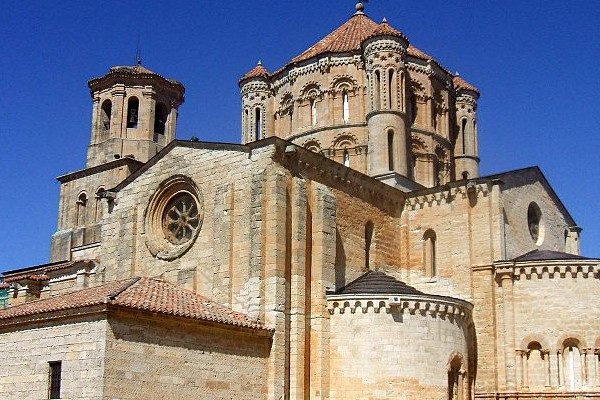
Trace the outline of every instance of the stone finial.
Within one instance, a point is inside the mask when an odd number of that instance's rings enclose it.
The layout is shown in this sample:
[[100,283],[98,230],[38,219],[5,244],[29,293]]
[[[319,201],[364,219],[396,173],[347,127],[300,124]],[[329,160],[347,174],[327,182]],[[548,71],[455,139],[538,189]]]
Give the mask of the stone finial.
[[364,5],[363,2],[358,2],[355,7],[356,9],[356,14],[362,14],[364,9]]

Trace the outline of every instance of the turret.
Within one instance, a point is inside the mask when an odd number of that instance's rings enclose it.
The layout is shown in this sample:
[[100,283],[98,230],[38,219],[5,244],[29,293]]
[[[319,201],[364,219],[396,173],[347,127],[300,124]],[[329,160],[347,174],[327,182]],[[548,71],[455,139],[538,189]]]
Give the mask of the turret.
[[162,77],[139,64],[134,66],[122,66],[112,67],[109,73],[99,78],[92,79],[88,83],[93,100],[92,135],[87,158],[87,167],[92,167],[124,157],[128,157],[145,162],[176,137],[175,136],[178,108],[183,102],[185,89],[180,82]]
[[456,131],[454,147],[455,173],[457,180],[475,178],[479,176],[478,139],[477,124],[477,103],[480,94],[478,89],[464,80],[461,76],[456,75],[453,80],[456,93]]
[[404,186],[408,183],[409,173],[406,103],[406,72],[404,66],[404,57],[409,44],[408,39],[400,32],[393,28],[384,20],[380,25],[367,39],[363,44],[368,82],[369,111],[366,116],[369,134],[368,146],[369,150],[369,175],[373,176],[390,184]]
[[270,122],[267,117],[272,114],[268,106],[270,98],[269,72],[259,60],[257,65],[240,79],[239,84],[241,90],[242,104],[242,143],[245,144],[253,141],[262,139],[267,136],[268,129],[271,129]]

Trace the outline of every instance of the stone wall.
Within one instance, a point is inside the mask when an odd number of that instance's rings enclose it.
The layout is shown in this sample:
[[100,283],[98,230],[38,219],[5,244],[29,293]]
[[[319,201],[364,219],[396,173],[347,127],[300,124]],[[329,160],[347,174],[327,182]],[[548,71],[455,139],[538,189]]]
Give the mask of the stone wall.
[[203,323],[171,319],[148,318],[132,315],[110,315],[106,357],[106,383],[105,398],[126,400],[163,398],[168,399],[198,398],[207,399],[253,399],[266,398],[266,361],[269,355],[270,341],[269,336],[259,336],[251,332],[242,332],[233,327],[228,329]]
[[[569,227],[568,217],[558,207],[557,200],[552,197],[545,186],[530,172],[518,174],[511,174],[503,189],[503,203],[506,249],[506,259],[511,259],[536,249],[545,250],[551,250],[563,252],[566,250],[566,237],[565,233]],[[537,242],[531,237],[528,224],[528,207],[533,201],[538,205],[542,214],[539,230],[540,238]]]
[[0,369],[0,391],[4,398],[48,399],[49,379],[49,362],[62,361],[61,397],[66,399],[97,400],[103,399],[103,383],[105,344],[107,324],[105,320],[90,316],[60,323],[55,321],[35,323],[17,327],[0,327],[0,340],[2,344],[2,353],[3,365]]
[[400,398],[409,400],[434,399],[446,398],[448,391],[448,372],[451,361],[456,358],[462,360],[467,376],[462,389],[465,396],[469,390],[468,375],[469,339],[467,335],[467,326],[470,320],[468,306],[464,304],[451,306],[436,314],[436,299],[431,302],[424,298],[400,298],[400,304],[390,305],[387,298],[358,298],[338,299],[329,299],[331,318],[331,348],[329,358],[331,373],[330,399],[395,399]]

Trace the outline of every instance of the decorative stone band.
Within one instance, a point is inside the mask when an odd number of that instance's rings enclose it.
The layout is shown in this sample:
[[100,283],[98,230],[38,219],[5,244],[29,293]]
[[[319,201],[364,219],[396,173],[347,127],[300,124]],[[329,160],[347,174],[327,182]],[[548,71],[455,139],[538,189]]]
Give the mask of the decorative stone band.
[[429,316],[443,318],[453,318],[459,320],[471,320],[473,305],[466,301],[449,297],[430,295],[408,295],[386,294],[366,295],[354,294],[352,295],[327,295],[328,306],[328,310],[331,315],[338,314],[343,314],[347,312],[353,313],[391,313],[393,309],[397,309],[404,313],[417,314],[424,316]]
[[550,278],[548,279],[571,278],[575,278],[579,277],[600,279],[600,263],[596,260],[576,260],[551,260],[529,261],[506,261],[494,263],[494,268],[495,274],[498,280],[504,279],[521,280],[535,278],[539,279]]

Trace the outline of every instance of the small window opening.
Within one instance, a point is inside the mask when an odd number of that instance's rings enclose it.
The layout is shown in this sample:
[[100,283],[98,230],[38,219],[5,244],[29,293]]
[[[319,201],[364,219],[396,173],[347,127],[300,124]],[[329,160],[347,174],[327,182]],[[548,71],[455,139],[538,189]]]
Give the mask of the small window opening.
[[165,134],[165,128],[166,124],[167,116],[168,115],[166,106],[162,103],[158,103],[155,109],[155,113],[154,132],[158,134]]
[[463,171],[462,174],[462,178],[463,180],[467,180],[469,175],[468,171]]
[[463,370],[462,360],[457,356],[451,361],[449,370],[448,371],[448,400],[461,400],[465,398],[464,395],[465,388],[464,387],[464,382],[465,374]]
[[246,136],[246,140],[249,140],[249,136],[248,138],[249,132],[249,113],[247,109],[245,110],[244,111],[244,133]]
[[53,361],[49,363],[49,399],[61,399],[61,384],[62,362],[60,361]]
[[370,265],[371,247],[373,236],[374,229],[374,225],[372,221],[368,221],[365,225],[365,269],[370,269]]
[[86,221],[86,212],[87,200],[87,196],[85,193],[81,193],[78,197],[77,202],[77,207],[76,224],[77,226],[81,226],[85,225]]
[[344,123],[348,123],[349,121],[349,101],[348,94],[346,90],[345,89],[342,93],[343,109],[343,119]]
[[380,90],[381,80],[380,71],[376,69],[375,74],[374,97],[375,103],[375,109],[380,109],[380,100],[381,102],[380,95]]
[[529,230],[531,237],[536,244],[541,244],[542,239],[541,230],[541,226],[540,226],[542,215],[541,211],[539,207],[535,202],[531,202],[528,207],[527,215],[527,219]]
[[127,117],[127,128],[137,128],[138,124],[139,101],[136,97],[132,97],[128,100]]
[[466,119],[462,119],[461,122],[461,127],[462,153],[465,154],[466,152],[466,129],[467,121]]
[[414,125],[417,118],[417,116],[418,110],[416,97],[412,94],[410,97],[409,109],[410,121],[411,125]]
[[261,109],[257,107],[255,110],[255,127],[256,139],[258,140],[262,139],[262,116]]
[[425,272],[426,276],[432,278],[437,276],[436,249],[436,235],[433,230],[429,229],[425,233],[423,237],[424,248],[424,252],[423,256],[424,260]]
[[388,73],[388,107],[390,110],[393,106],[392,104],[393,96],[393,88],[394,70],[390,69]]
[[394,131],[392,130],[388,130],[388,167],[390,171],[394,171],[395,166],[394,159],[395,152],[394,149]]
[[431,120],[433,129],[435,132],[437,129],[437,108],[436,104],[434,100],[432,100],[432,116],[431,114],[432,122]]
[[101,126],[102,130],[106,131],[110,131],[111,119],[112,107],[112,103],[110,100],[106,100],[102,103],[101,110]]
[[344,166],[349,167],[350,167],[350,158],[349,153],[347,149],[345,149],[343,155],[343,162]]
[[311,117],[311,125],[314,126],[317,124],[317,104],[315,99],[313,99],[310,101]]

